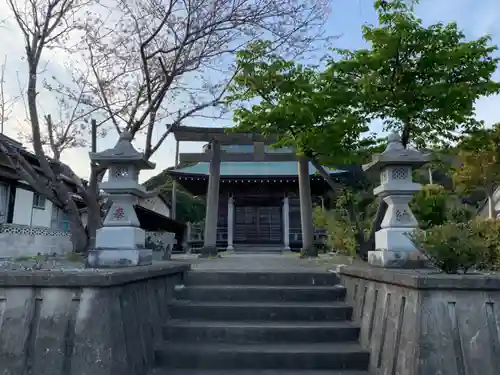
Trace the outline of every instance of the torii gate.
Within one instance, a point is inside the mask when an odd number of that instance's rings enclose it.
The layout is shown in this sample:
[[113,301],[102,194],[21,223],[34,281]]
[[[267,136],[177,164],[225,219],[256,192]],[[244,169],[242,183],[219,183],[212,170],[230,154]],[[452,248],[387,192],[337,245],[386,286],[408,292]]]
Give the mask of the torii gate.
[[[266,153],[263,146],[275,143],[277,139],[256,134],[226,132],[225,128],[213,128],[180,126],[173,130],[176,141],[203,142],[210,144],[210,151],[201,153],[179,153],[179,163],[194,162],[209,162],[209,175],[204,234],[204,244],[201,252],[202,256],[212,256],[217,254],[216,243],[219,198],[220,162],[276,161],[298,161],[299,194],[300,200],[301,224],[303,249],[308,249],[313,246],[314,234],[309,168],[309,161],[306,157],[298,156],[293,153]],[[253,145],[257,152],[251,153],[228,153],[221,150],[221,145]]]

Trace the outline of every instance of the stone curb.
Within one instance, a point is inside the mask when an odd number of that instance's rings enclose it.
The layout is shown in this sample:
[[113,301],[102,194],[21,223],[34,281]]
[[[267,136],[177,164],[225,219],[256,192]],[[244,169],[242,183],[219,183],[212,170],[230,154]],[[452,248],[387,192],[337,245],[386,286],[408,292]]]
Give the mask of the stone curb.
[[182,262],[169,262],[171,261],[153,265],[110,269],[88,269],[61,271],[42,270],[36,271],[10,270],[0,271],[0,287],[65,287],[69,288],[78,287],[103,287],[127,284],[141,280],[154,278],[184,272],[190,270],[190,265]]
[[340,275],[348,276],[415,289],[430,289],[463,290],[500,290],[500,275],[484,273],[466,274],[455,275],[440,273],[435,270],[428,270],[424,269],[418,270],[390,269],[375,267],[360,267],[339,265],[336,272]]

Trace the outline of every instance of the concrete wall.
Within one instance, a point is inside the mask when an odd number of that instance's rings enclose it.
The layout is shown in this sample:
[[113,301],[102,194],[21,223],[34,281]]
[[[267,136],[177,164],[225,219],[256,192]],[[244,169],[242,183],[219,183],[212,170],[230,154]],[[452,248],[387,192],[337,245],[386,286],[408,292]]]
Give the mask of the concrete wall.
[[8,258],[12,257],[33,256],[39,253],[46,254],[46,253],[53,254],[51,253],[62,254],[72,250],[71,236],[70,233],[52,230],[48,228],[37,228],[21,225],[2,224],[0,227],[0,258]]
[[346,267],[340,270],[341,283],[347,287],[347,302],[354,305],[354,319],[361,325],[361,344],[371,352],[370,370],[372,375],[391,375],[395,374],[408,375],[455,375],[459,374],[476,375],[500,375],[499,315],[500,295],[500,278],[477,275],[468,276],[439,274],[435,272]]
[[51,225],[51,221],[53,205],[49,200],[45,200],[45,208],[43,209],[33,207],[33,198],[34,192],[17,187],[16,189],[14,209],[13,220],[13,224],[26,225],[36,227],[44,227],[49,228]]
[[42,375],[146,375],[153,366],[154,347],[161,342],[162,327],[169,317],[167,308],[175,286],[180,283],[187,266],[178,266],[170,264],[97,272],[93,270],[74,272],[30,272],[16,273],[0,272],[0,375],[37,374]]

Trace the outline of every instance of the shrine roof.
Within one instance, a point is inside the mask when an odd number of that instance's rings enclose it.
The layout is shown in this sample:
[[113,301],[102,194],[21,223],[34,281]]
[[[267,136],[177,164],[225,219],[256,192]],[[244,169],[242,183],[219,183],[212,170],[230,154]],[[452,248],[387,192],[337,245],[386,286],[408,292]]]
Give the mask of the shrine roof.
[[[255,162],[221,162],[220,171],[221,177],[234,177],[238,178],[253,177],[294,177],[298,176],[298,163],[294,161],[276,162],[267,162],[257,161]],[[209,175],[209,162],[200,162],[194,165],[169,171],[169,173],[181,176],[197,175],[198,176]],[[334,169],[326,168],[330,174],[342,174],[348,172],[340,169]],[[311,163],[309,163],[309,170],[311,175],[316,174],[317,171]]]

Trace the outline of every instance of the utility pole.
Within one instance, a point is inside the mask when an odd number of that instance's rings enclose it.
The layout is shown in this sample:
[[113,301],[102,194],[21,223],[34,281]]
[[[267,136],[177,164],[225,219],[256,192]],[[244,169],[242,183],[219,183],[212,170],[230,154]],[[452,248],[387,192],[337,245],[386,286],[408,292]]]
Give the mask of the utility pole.
[[92,119],[91,122],[91,152],[94,153],[95,153],[97,149],[96,145],[97,141],[97,123],[95,119]]

